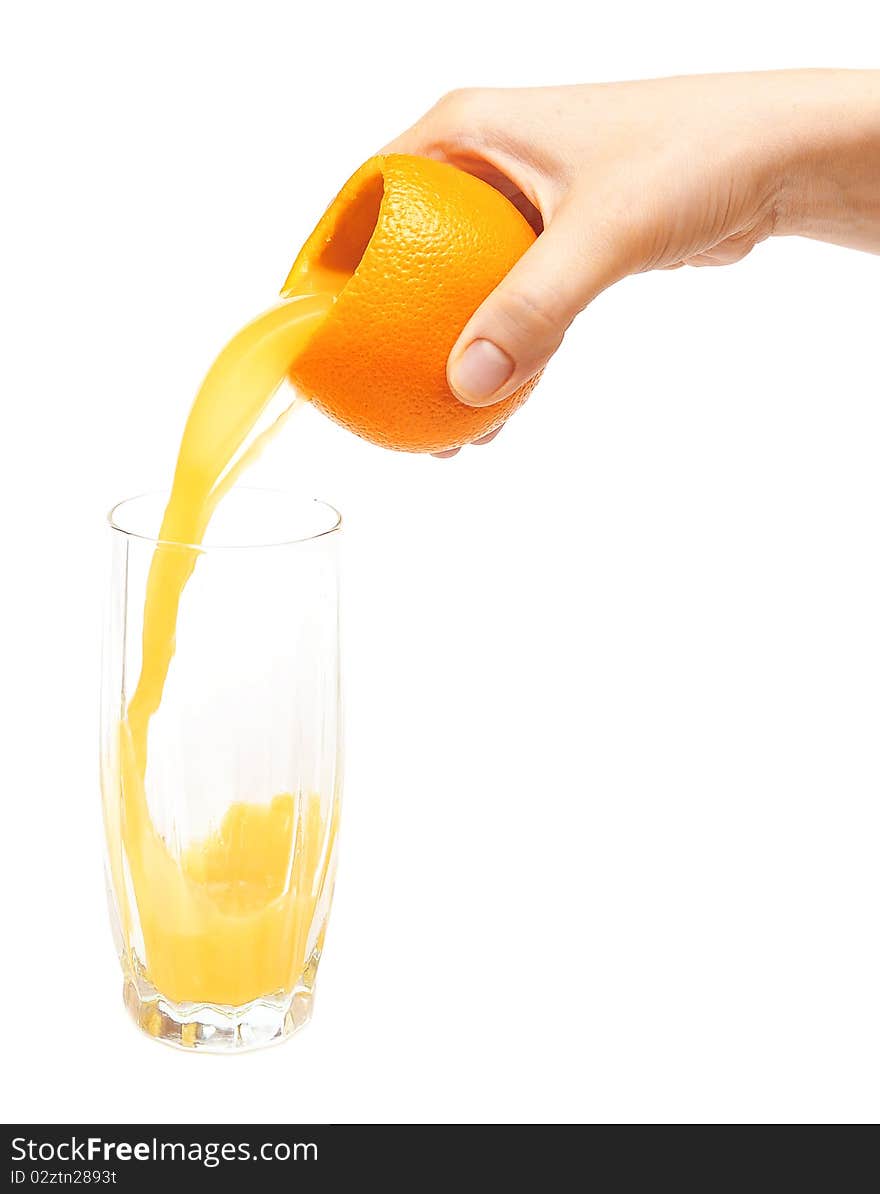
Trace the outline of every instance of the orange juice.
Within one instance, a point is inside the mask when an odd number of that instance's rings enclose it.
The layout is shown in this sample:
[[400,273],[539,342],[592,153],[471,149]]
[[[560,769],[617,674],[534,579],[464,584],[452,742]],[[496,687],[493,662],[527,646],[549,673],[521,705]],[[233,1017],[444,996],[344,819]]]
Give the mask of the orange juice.
[[233,803],[212,833],[173,852],[153,824],[145,785],[151,718],[158,709],[174,654],[178,610],[187,583],[198,563],[200,543],[217,504],[280,426],[288,412],[248,445],[248,438],[288,370],[333,304],[330,294],[316,294],[284,300],[240,331],[218,356],[195,399],[184,430],[171,491],[150,568],[143,618],[142,661],[139,681],[119,727],[116,776],[104,787],[111,869],[125,942],[131,941],[132,917],[127,894],[132,893],[143,941],[142,974],[168,1000],[239,1006],[269,993],[292,990],[308,961],[308,939],[332,851],[335,824],[325,824],[319,794],[305,795],[296,811],[294,793],[266,794],[266,804]]

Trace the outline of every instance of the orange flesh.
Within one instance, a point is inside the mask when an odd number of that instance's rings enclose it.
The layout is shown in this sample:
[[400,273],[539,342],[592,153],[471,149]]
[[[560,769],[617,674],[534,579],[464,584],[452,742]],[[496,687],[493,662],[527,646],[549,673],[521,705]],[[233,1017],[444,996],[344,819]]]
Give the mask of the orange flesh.
[[150,720],[159,707],[173,655],[179,605],[214,508],[285,418],[244,447],[258,420],[285,375],[334,419],[373,442],[413,451],[432,451],[466,442],[495,428],[524,400],[534,381],[494,408],[463,407],[449,391],[444,370],[449,350],[468,317],[535,238],[530,228],[510,204],[484,183],[440,163],[394,155],[367,162],[348,183],[299,254],[284,287],[285,300],[239,332],[221,352],[196,396],[183,436],[170,498],[149,574],[144,611],[142,665],[139,681],[119,727],[117,756],[109,762],[105,806],[112,876],[127,949],[132,946],[134,923],[128,893],[135,902],[143,940],[141,964],[156,989],[170,999],[238,1005],[274,991],[289,991],[308,963],[316,915],[333,853],[335,810],[332,794],[276,794],[269,804],[234,803],[214,831],[174,854],[152,822],[145,785]]

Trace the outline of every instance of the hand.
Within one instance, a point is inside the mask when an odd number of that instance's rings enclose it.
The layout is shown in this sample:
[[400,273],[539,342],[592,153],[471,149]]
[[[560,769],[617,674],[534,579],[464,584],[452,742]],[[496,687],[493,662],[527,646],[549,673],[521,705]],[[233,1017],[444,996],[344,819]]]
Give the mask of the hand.
[[510,90],[465,90],[449,94],[384,151],[418,154],[448,161],[488,181],[509,197],[541,235],[470,319],[449,356],[447,379],[461,402],[478,407],[500,401],[547,363],[574,317],[607,287],[631,274],[657,269],[728,264],[738,261],[769,235],[800,234],[880,252],[880,71],[795,71],[677,78],[628,83]]

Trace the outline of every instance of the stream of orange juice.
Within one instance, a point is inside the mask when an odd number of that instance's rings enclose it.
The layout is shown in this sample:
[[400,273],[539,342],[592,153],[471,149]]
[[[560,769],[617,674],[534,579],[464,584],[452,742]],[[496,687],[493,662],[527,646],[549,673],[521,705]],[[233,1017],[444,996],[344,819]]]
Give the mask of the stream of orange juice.
[[174,652],[179,604],[199,556],[199,547],[217,504],[283,423],[292,406],[247,446],[247,441],[289,368],[332,306],[330,292],[289,298],[244,327],[219,354],[196,397],[184,430],[171,491],[150,568],[143,615],[142,660],[138,683],[119,727],[118,758],[118,804],[105,799],[111,871],[127,950],[131,948],[135,904],[142,942],[136,953],[144,976],[166,999],[238,1006],[268,994],[291,991],[308,963],[309,937],[331,859],[335,834],[335,812],[322,812],[320,794],[280,793],[265,804],[234,803],[210,835],[173,852],[152,822],[146,789],[150,719],[159,707]]

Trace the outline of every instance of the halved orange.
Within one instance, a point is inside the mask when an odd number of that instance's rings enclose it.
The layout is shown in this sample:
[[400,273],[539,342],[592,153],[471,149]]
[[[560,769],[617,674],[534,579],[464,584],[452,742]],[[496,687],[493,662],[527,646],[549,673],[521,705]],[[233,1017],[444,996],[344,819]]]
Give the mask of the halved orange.
[[455,398],[446,380],[447,358],[467,320],[535,239],[531,227],[511,203],[490,185],[450,165],[402,154],[372,157],[346,183],[298,254],[282,292],[286,295],[329,291],[336,296],[333,308],[289,371],[293,386],[333,419],[361,437],[388,448],[412,452],[435,452],[461,446],[496,429],[525,401],[537,379],[530,380],[506,401],[486,408],[469,408]]

